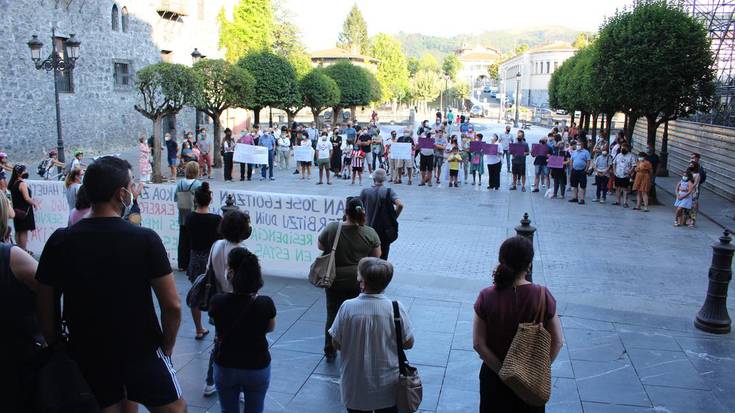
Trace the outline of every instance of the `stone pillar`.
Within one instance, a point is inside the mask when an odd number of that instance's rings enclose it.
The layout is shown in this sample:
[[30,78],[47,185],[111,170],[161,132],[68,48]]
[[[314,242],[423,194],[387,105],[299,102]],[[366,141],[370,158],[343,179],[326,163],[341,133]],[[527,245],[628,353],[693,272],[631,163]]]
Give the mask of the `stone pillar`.
[[[533,244],[534,234],[536,231],[535,227],[530,225],[531,221],[530,220],[527,211],[520,222],[520,225],[515,227],[515,230],[518,236],[521,236],[529,239]],[[527,281],[532,282],[532,264],[526,276]]]
[[699,329],[710,333],[721,334],[728,334],[731,330],[731,320],[728,313],[727,306],[727,298],[728,288],[732,275],[732,263],[735,247],[731,243],[732,239],[728,230],[725,230],[718,243],[712,245],[713,251],[712,261],[709,272],[709,283],[705,302],[695,318],[694,325]]

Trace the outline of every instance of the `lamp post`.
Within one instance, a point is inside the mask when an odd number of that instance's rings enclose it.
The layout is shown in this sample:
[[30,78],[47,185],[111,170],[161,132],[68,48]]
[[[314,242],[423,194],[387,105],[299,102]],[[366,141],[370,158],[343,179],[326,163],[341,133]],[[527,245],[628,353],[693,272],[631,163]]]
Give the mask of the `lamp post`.
[[[191,54],[192,62],[193,65],[197,63],[202,60],[205,56],[201,54],[201,53],[195,46],[195,48]],[[199,115],[200,111],[199,110],[195,108],[195,117],[194,130],[194,134],[195,140],[198,136],[199,122]]]
[[41,50],[44,44],[39,40],[37,35],[32,35],[32,39],[27,44],[31,52],[32,60],[36,69],[49,72],[53,71],[54,77],[54,86],[55,106],[57,133],[57,145],[58,159],[61,163],[65,161],[60,109],[60,101],[58,88],[59,74],[66,71],[71,72],[74,68],[79,55],[80,43],[72,33],[62,46],[67,49],[63,58],[60,52],[56,50],[54,43],[55,39],[55,28],[52,28],[51,45],[51,53],[45,60],[41,61]]
[[519,127],[519,95],[521,75],[520,70],[516,75],[516,81],[515,100],[514,105],[515,103],[515,110],[514,127],[517,128]]
[[444,78],[445,82],[444,95],[443,116],[444,120],[446,120],[447,112],[448,110],[446,102],[447,97],[448,85],[448,81],[450,78],[450,76],[445,74]]

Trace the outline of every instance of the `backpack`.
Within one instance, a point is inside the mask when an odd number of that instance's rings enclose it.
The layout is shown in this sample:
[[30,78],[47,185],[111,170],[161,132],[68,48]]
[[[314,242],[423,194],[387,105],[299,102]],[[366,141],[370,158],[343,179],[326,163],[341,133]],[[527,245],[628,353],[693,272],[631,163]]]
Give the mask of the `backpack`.
[[176,195],[177,199],[177,205],[178,209],[183,210],[194,210],[194,194],[190,191],[196,182],[196,178],[191,184],[188,189],[184,189],[183,184],[180,184]]
[[699,184],[701,185],[705,183],[707,175],[706,176],[706,171],[700,164],[699,169],[700,179]]
[[37,168],[37,172],[39,176],[44,177],[46,176],[46,172],[48,171],[51,160],[48,158],[40,162]]

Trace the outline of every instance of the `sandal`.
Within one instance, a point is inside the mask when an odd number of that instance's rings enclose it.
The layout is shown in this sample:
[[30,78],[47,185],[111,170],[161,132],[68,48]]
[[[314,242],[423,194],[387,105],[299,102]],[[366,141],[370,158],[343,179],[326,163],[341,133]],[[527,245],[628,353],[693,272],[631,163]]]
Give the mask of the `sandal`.
[[209,330],[206,329],[200,332],[197,332],[195,336],[195,340],[202,340],[205,336],[209,334]]

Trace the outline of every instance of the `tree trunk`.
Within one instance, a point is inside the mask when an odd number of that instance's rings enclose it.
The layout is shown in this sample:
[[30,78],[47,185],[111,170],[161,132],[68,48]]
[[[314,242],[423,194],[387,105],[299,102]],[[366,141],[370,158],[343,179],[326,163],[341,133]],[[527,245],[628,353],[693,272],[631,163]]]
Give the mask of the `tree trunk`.
[[262,108],[256,107],[257,108],[253,108],[254,115],[253,118],[253,125],[259,125],[260,121],[260,112]]
[[287,122],[290,126],[292,124],[295,118],[296,114],[295,112],[288,110],[283,110],[286,112],[287,116]]
[[336,127],[337,124],[339,124],[339,116],[341,111],[341,107],[337,106],[335,106],[332,108],[333,114],[333,123]]
[[598,114],[599,113],[595,112],[592,117],[592,130],[590,135],[590,139],[591,143],[590,148],[594,148],[594,147],[596,140],[597,128],[598,118]]
[[350,116],[353,123],[354,124],[358,123],[357,122],[356,109],[356,105],[352,105],[351,107],[350,105]]
[[623,131],[625,136],[628,137],[629,135],[629,114],[630,113],[626,112],[624,114],[624,120]]
[[311,111],[313,116],[313,120],[315,124],[319,127],[319,116],[320,110],[316,110],[313,108],[311,108]]
[[161,183],[163,180],[161,172],[161,126],[162,116],[157,116],[153,121],[153,168],[152,175],[151,179],[153,183]]
[[647,114],[645,116],[647,120],[647,143],[651,148],[655,149],[656,145],[656,140],[657,130],[659,125],[657,122],[657,114]]
[[613,113],[607,113],[606,116],[606,124],[605,126],[608,138],[608,143],[611,136],[612,128],[612,120],[615,114]]
[[221,112],[216,115],[212,117],[213,121],[213,143],[211,149],[210,148],[213,158],[213,167],[218,168],[222,167],[222,157],[220,149],[221,145],[221,124],[220,120]]
[[660,153],[659,162],[659,167],[656,176],[667,177],[669,176],[668,165],[668,120],[664,124],[664,128],[663,132],[661,149]]
[[628,116],[628,129],[626,133],[626,137],[632,150],[634,137],[635,127],[638,120],[638,116],[635,114],[631,114],[629,115]]
[[575,112],[576,111],[572,110],[569,115],[570,115],[570,126],[569,124],[570,128],[575,121]]

